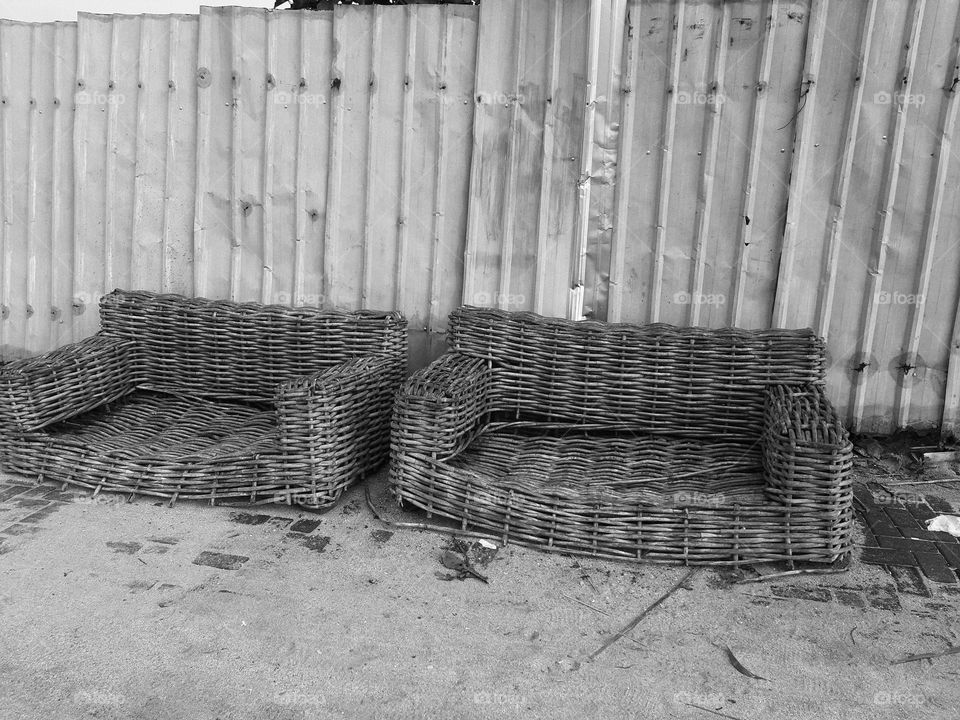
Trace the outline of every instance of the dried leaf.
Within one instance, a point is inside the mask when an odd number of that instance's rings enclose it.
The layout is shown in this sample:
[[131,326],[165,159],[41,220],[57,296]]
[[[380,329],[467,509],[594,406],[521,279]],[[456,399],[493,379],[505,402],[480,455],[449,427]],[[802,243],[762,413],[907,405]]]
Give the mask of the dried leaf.
[[743,666],[735,656],[732,651],[728,646],[724,646],[723,648],[731,665],[741,674],[749,678],[766,681],[767,679],[761,676],[755,674]]

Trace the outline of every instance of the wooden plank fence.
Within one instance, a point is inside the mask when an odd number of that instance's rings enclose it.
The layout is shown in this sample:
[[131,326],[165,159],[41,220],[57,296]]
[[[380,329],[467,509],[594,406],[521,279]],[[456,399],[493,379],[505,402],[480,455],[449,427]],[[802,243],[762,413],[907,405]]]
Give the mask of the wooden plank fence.
[[203,7],[199,16],[80,16],[77,23],[30,24],[0,20],[0,351],[3,359],[38,353],[95,332],[99,296],[117,286],[286,304],[400,308],[411,320],[413,367],[441,353],[446,315],[461,302],[615,321],[752,327],[810,326],[829,339],[829,390],[852,428],[866,432],[941,425],[948,436],[960,433],[960,164],[953,154],[960,80],[960,0],[486,0],[480,5],[341,6],[322,12]]

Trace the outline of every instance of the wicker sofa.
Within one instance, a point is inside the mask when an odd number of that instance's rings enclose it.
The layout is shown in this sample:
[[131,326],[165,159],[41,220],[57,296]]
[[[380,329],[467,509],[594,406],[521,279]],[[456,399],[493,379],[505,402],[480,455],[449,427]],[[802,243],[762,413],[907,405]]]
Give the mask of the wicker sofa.
[[391,482],[397,501],[508,541],[568,553],[656,562],[725,565],[771,561],[833,563],[849,556],[852,524],[851,447],[848,436],[822,389],[825,365],[825,343],[811,331],[682,328],[661,324],[641,326],[547,319],[534,314],[464,307],[449,316],[449,352],[404,383],[395,404],[391,445]]
[[347,486],[386,460],[392,398],[403,379],[406,363],[406,321],[397,313],[332,311],[216,301],[118,290],[104,297],[100,303],[101,333],[40,357],[11,362],[0,368],[0,460],[6,470],[96,490],[128,492],[161,498],[295,504],[319,510],[333,505]]

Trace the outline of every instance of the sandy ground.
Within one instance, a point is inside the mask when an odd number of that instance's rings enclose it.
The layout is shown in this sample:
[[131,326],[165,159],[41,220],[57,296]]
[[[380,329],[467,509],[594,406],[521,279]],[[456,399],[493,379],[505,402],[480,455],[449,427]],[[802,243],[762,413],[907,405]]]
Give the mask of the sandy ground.
[[[387,529],[371,515],[360,487],[328,514],[317,516],[286,509],[229,508],[183,503],[171,508],[142,499],[128,505],[115,497],[60,496],[36,525],[8,529],[0,547],[0,719],[98,718],[206,720],[236,718],[291,720],[319,718],[880,718],[960,718],[960,655],[892,666],[891,659],[960,643],[958,586],[927,584],[927,596],[900,592],[885,569],[854,562],[848,573],[733,585],[723,573],[703,568],[632,631],[590,662],[586,657],[682,577],[685,568],[610,563],[505,546],[485,569],[491,582],[442,580],[438,556],[449,539],[433,533]],[[54,486],[43,485],[0,504],[0,528],[49,502]],[[369,481],[373,501],[393,518],[418,519],[391,506],[383,473]],[[194,564],[204,552],[237,556],[230,570]],[[766,679],[748,679],[728,662],[727,646],[747,670]],[[321,521],[307,534],[287,527],[298,518]],[[29,480],[5,475],[0,490]]]

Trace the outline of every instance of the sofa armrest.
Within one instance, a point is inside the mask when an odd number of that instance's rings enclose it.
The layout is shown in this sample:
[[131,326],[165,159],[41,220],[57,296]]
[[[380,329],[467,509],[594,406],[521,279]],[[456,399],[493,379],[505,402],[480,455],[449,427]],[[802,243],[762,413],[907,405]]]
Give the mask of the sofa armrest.
[[850,476],[852,465],[852,443],[837,414],[820,386],[794,386],[776,385],[766,391],[762,452],[767,496],[788,508],[804,508],[825,512],[852,513],[852,483]]
[[[404,369],[403,361],[383,355],[370,355],[348,361],[320,372],[281,383],[277,388],[275,399],[278,416],[278,440],[283,462],[289,474],[310,480],[315,489],[311,504],[334,502],[344,488],[383,462],[389,452],[389,432],[393,397],[402,380]],[[322,484],[325,497],[317,497],[317,486]]]
[[0,367],[0,423],[12,426],[22,432],[35,430],[89,411],[127,395],[135,389],[137,382],[137,369],[135,363],[135,346],[133,342],[108,336],[97,335],[37,357],[15,361]]
[[457,353],[448,353],[426,368],[408,378],[397,395],[392,425],[391,450],[393,457],[409,453],[415,453],[444,458],[456,455],[468,445],[482,421],[492,410],[490,392],[492,373],[486,360]]

